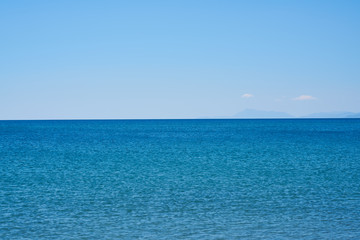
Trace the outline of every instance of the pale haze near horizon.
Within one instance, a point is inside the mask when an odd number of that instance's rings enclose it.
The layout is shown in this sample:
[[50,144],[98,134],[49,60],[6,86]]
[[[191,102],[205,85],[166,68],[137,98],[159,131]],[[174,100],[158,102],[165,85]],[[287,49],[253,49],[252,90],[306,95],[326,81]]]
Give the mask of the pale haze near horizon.
[[231,116],[245,109],[286,112],[298,116],[319,112],[343,111],[360,112],[360,26],[360,1],[143,1],[1,1],[0,6],[1,47],[0,60],[0,119],[43,119],[152,118],[187,118]]

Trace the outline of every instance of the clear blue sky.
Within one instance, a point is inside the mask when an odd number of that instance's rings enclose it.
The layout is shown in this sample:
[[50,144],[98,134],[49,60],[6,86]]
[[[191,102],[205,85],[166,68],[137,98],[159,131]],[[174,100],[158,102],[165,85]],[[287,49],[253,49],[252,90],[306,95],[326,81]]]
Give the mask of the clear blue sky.
[[360,1],[242,1],[232,0],[127,1],[36,1],[24,1],[2,0],[0,6],[0,119],[113,118],[187,118],[229,116],[247,108],[263,110],[283,111],[296,115],[330,111],[347,111],[360,112]]

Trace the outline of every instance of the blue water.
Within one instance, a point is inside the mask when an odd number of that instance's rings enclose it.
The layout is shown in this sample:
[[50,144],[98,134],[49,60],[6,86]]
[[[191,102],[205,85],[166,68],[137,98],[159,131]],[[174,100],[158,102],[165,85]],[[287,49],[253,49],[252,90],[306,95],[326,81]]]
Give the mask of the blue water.
[[191,120],[67,121],[0,121],[0,239],[360,239],[360,120],[352,119],[298,120]]

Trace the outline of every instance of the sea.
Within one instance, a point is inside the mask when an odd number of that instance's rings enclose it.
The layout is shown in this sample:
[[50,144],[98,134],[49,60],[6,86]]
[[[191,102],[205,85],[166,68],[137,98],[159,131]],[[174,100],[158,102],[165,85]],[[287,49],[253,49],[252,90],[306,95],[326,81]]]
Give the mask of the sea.
[[36,121],[0,121],[0,239],[211,239],[360,239],[360,119],[202,119],[196,120],[58,120]]

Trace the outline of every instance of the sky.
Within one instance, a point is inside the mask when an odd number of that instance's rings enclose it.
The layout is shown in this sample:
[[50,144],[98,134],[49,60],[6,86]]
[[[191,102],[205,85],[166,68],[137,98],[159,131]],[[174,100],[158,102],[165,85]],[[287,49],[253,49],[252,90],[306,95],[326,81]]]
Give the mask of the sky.
[[286,1],[264,0],[248,1],[232,0],[116,1],[104,0],[52,1],[2,0],[0,4],[0,119],[82,119],[191,118],[231,116],[245,109],[286,112],[298,116],[319,112],[343,111],[360,112],[360,1],[312,1]]

